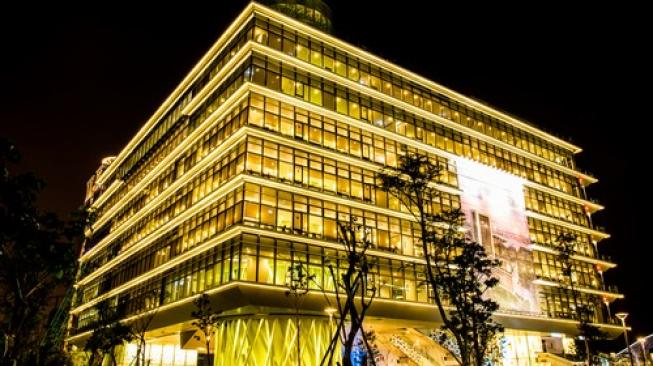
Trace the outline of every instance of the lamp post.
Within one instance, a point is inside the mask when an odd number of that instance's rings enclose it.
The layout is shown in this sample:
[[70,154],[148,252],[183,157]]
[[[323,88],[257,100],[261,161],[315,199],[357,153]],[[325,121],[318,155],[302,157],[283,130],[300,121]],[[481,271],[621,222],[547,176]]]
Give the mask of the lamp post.
[[627,351],[629,356],[631,366],[634,366],[633,358],[628,338],[627,330],[626,326],[625,321],[628,315],[629,314],[625,312],[621,312],[614,315],[621,321],[622,325],[622,328],[625,340],[626,346]]
[[641,337],[637,339],[637,340],[640,345],[642,349],[643,366],[646,366],[647,364],[646,345],[645,347],[646,339],[647,338]]

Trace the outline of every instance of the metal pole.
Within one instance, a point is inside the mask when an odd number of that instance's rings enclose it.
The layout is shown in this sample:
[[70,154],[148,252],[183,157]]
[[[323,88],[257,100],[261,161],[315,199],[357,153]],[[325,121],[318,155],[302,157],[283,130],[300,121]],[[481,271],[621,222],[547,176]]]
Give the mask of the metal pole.
[[642,350],[643,365],[646,366],[647,364],[647,359],[645,343],[646,341],[644,338],[640,343]]
[[629,339],[628,338],[627,329],[625,325],[625,320],[626,319],[622,320],[622,324],[625,340],[627,350],[629,357],[631,365],[632,366],[634,366],[633,356],[631,351]]

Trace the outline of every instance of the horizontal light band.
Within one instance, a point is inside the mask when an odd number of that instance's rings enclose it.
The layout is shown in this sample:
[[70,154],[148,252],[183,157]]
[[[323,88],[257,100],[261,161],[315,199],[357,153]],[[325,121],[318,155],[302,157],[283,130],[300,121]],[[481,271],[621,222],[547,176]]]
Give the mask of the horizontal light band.
[[[257,184],[268,187],[274,187],[277,189],[319,198],[326,201],[330,201],[349,206],[387,215],[394,218],[399,218],[412,221],[416,221],[415,217],[411,214],[384,208],[369,204],[362,203],[352,200],[303,188],[299,188],[289,184],[281,183],[270,180],[241,173],[241,174],[235,177],[226,185],[221,187],[217,190],[190,207],[183,213],[176,217],[146,236],[123,253],[113,259],[76,283],[79,286],[86,284],[117,265],[125,258],[129,256],[165,235],[166,231],[180,223],[184,218],[189,217],[205,208],[207,199],[213,202],[232,190],[240,184],[249,183]],[[405,259],[413,257],[399,255]]]
[[[611,262],[596,258],[579,255],[572,255],[571,258],[577,260],[605,267],[605,269],[609,269],[617,267],[617,264]],[[559,255],[559,251],[547,246],[536,244],[531,244],[530,247],[531,249],[539,252],[543,252],[555,255]]]
[[[355,127],[371,132],[402,144],[440,156],[452,160],[464,158],[440,149],[389,131],[380,127],[373,125],[327,109],[271,89],[266,88],[249,82],[251,91],[307,110]],[[525,180],[529,186],[546,191],[561,197],[574,197],[566,193],[549,188],[537,183]],[[586,204],[591,204],[591,202],[577,198]]]
[[604,209],[604,206],[569,194],[554,189],[531,181],[525,180],[524,185],[529,187],[564,199],[578,204],[588,208],[593,212],[599,211]]
[[119,286],[72,310],[71,313],[78,313],[102,301],[107,298],[111,297],[142,283],[176,266],[193,257],[202,253],[224,241],[229,239],[234,236],[241,234],[239,228],[235,226],[220,234],[216,237],[205,242],[163,264],[140,276],[138,276],[127,282]]
[[[201,161],[193,167],[181,177],[175,181],[155,198],[149,202],[135,214],[123,222],[105,237],[94,247],[80,257],[81,261],[85,261],[96,253],[108,245],[120,235],[127,231],[134,224],[156,209],[163,202],[177,193],[177,190],[194,179],[218,159],[224,157],[234,145],[244,140],[245,132],[242,128],[233,134],[222,143],[230,148],[219,148],[215,149]],[[139,190],[134,190],[134,192],[142,192]]]
[[[227,291],[234,287],[249,287],[255,289],[279,291],[279,296],[287,291],[287,289],[279,286],[239,281],[232,281],[226,284],[207,290],[203,293],[210,296],[217,293]],[[538,314],[528,314],[503,310],[499,310],[494,314],[511,318],[516,318],[534,320],[538,320],[547,322],[567,324],[577,324],[578,322],[572,319],[552,318]],[[155,309],[131,316],[120,321],[124,324],[149,315],[154,312],[159,312],[174,308],[191,302],[203,294],[199,293],[176,301],[159,306]],[[373,302],[378,302],[391,304],[399,306],[414,306],[435,309],[435,304],[379,298],[375,298]],[[93,332],[89,330],[67,338],[67,342],[73,342],[89,335]],[[314,290],[309,290],[309,294],[320,296],[326,296],[335,302],[335,294],[331,293],[325,293]],[[593,323],[605,328],[623,329],[620,326],[611,324],[597,323]]]
[[212,60],[216,57],[234,36],[237,35],[240,29],[253,15],[254,4],[250,3],[245,9],[231,24],[211,47],[193,67],[181,82],[139,131],[121,151],[114,161],[110,164],[97,180],[98,184],[104,184],[106,179],[108,179],[133,150],[157,124],[159,120],[178,100],[189,87],[193,84],[206,68],[210,65]]
[[267,56],[271,56],[285,63],[331,81],[338,85],[343,85],[362,94],[371,96],[376,99],[395,106],[426,119],[434,121],[447,127],[461,132],[465,134],[525,157],[531,160],[535,161],[572,176],[579,177],[591,183],[597,182],[597,179],[586,174],[551,161],[497,139],[489,136],[428,111],[424,110],[406,102],[389,96],[377,90],[364,86],[349,79],[316,66],[285,54],[281,52],[252,41],[249,42],[253,42],[253,50]]
[[[155,179],[159,173],[171,166],[176,160],[180,156],[188,150],[195,143],[204,137],[206,131],[212,127],[211,123],[217,120],[222,119],[232,106],[237,105],[245,98],[246,88],[242,86],[208,117],[183,141],[172,151],[151,171],[133,187],[130,190],[126,195],[117,202],[99,218],[93,227],[97,229],[113,216],[112,215],[126,205],[133,197]],[[249,50],[244,46],[218,74],[215,78],[223,81],[224,77],[235,70],[239,66],[246,61],[249,56]],[[206,99],[207,94],[203,94],[200,101],[200,96],[193,99],[201,103]],[[204,90],[217,88],[218,83],[205,86]],[[238,103],[233,101],[238,99]]]
[[76,285],[84,285],[112,268],[134,253],[147,246],[166,234],[167,231],[172,229],[209,206],[230,192],[243,183],[243,176],[240,175],[232,178],[232,180],[225,184],[215,191],[206,196],[185,211],[181,213],[164,224],[130,247],[125,251],[79,281]]
[[[377,165],[359,158],[355,158],[342,153],[336,152],[323,147],[312,145],[304,141],[299,142],[287,136],[272,133],[249,126],[247,134],[259,138],[279,144],[293,147],[318,155],[359,167],[365,169],[373,171],[378,171],[382,169]],[[444,192],[456,195],[460,195],[462,191],[456,188],[441,184],[433,183],[428,186]],[[394,169],[389,166],[388,169]]]
[[111,184],[97,199],[92,202],[91,208],[97,209],[98,208],[112,195],[124,184],[124,181],[119,179],[115,179]]
[[407,79],[423,85],[453,99],[478,109],[502,121],[532,133],[548,141],[550,141],[575,153],[579,153],[582,149],[553,135],[547,133],[527,123],[521,121],[512,116],[506,114],[478,101],[463,95],[385,60],[350,44],[340,40],[328,34],[306,25],[294,19],[259,4],[254,4],[254,12],[277,21],[287,26],[290,26],[312,37],[360,58],[374,64],[386,69]]
[[599,239],[605,239],[610,238],[610,235],[593,229],[582,226],[569,223],[565,221],[547,216],[528,210],[527,209],[526,214],[528,217],[554,224],[573,230],[581,232],[592,236]]
[[[595,295],[599,295],[612,298],[619,299],[623,299],[625,295],[605,291],[588,288],[582,287],[577,287],[576,289],[581,292]],[[563,284],[557,282],[546,280],[541,279],[537,279],[532,281],[535,284],[550,287],[566,288]]]

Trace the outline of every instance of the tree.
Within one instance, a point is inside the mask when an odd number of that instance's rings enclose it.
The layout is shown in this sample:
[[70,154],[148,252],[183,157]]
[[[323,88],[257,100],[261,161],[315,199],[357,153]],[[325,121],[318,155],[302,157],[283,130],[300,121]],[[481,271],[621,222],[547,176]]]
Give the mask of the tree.
[[96,307],[98,319],[94,325],[93,330],[85,345],[85,351],[90,352],[89,366],[94,366],[95,364],[102,365],[105,357],[109,355],[110,365],[118,365],[115,352],[118,346],[123,346],[124,344],[133,340],[132,332],[130,327],[120,321],[124,314],[124,303],[114,307],[110,306],[109,301],[102,301]]
[[483,365],[487,361],[499,333],[503,331],[502,326],[492,320],[492,315],[498,308],[498,304],[489,298],[489,291],[499,283],[491,272],[500,264],[497,260],[488,258],[483,246],[470,240],[464,236],[464,214],[459,210],[453,210],[436,213],[432,208],[431,202],[439,193],[430,186],[440,181],[443,167],[422,155],[406,155],[401,157],[396,171],[386,171],[380,174],[381,187],[405,206],[419,224],[421,236],[419,240],[425,261],[426,281],[432,290],[432,296],[443,323],[442,330],[435,339],[462,365]]
[[134,320],[130,324],[130,331],[132,339],[136,341],[136,357],[134,361],[136,366],[146,366],[146,347],[147,343],[146,338],[146,334],[152,322],[158,313],[159,307],[159,300],[161,297],[161,293],[160,289],[154,289],[145,293],[135,301],[136,307],[140,309],[145,309],[146,312]]
[[466,238],[461,232],[464,226],[464,214],[458,210],[439,213],[435,218],[436,223],[445,225],[444,232],[433,239],[440,263],[435,265],[434,271],[437,280],[433,285],[436,293],[442,293],[453,310],[443,312],[447,319],[443,328],[447,336],[451,336],[455,340],[458,360],[463,365],[484,365],[492,356],[498,340],[497,336],[504,328],[492,319],[493,313],[499,309],[498,304],[489,297],[489,291],[498,284],[498,279],[494,277],[492,272],[499,264],[499,260],[488,258],[483,246]]
[[[352,217],[349,223],[338,222],[340,240],[344,246],[345,255],[342,259],[346,268],[331,263],[327,264],[330,274],[333,278],[337,309],[339,318],[334,335],[320,364],[331,365],[336,352],[339,339],[343,346],[342,365],[347,366],[352,366],[353,350],[357,340],[362,339],[362,343],[367,351],[367,355],[373,355],[373,350],[368,341],[368,336],[363,327],[365,316],[376,296],[377,290],[371,272],[376,264],[367,254],[367,250],[372,247],[369,231],[361,224],[357,223],[357,217]],[[368,363],[375,365],[375,359],[369,356]],[[349,329],[345,326],[348,320]]]
[[575,234],[565,232],[558,235],[555,241],[558,250],[557,259],[561,266],[562,270],[562,274],[565,278],[566,283],[563,289],[567,292],[568,296],[573,301],[574,315],[575,320],[579,322],[578,327],[579,332],[578,336],[575,340],[578,356],[585,361],[588,365],[592,363],[593,357],[591,344],[597,341],[605,338],[605,334],[598,328],[592,324],[593,309],[586,304],[579,303],[579,299],[581,294],[577,288],[573,276],[575,270],[573,257],[577,252],[578,240]]
[[315,276],[308,273],[303,263],[299,262],[288,268],[287,279],[286,285],[289,289],[285,292],[286,296],[292,296],[294,301],[295,317],[297,329],[296,337],[297,349],[298,365],[301,365],[300,329],[299,312],[303,298],[309,291],[309,286],[310,282],[314,282]]
[[[206,362],[206,366],[211,366],[210,358],[211,359],[210,343],[212,337],[215,333],[215,326],[218,321],[218,315],[212,309],[209,296],[205,293],[203,293],[192,302],[197,310],[191,311],[191,317],[195,319],[192,324],[195,327],[203,334],[204,338],[205,346],[207,353]],[[202,337],[195,336],[196,340],[200,341]]]
[[31,173],[13,174],[11,170],[20,160],[20,155],[14,145],[0,137],[0,345],[3,350],[0,354],[0,365],[10,365],[27,362],[37,353],[46,328],[47,309],[53,294],[60,289],[70,284],[74,275],[76,263],[74,248],[83,240],[83,229],[86,225],[87,215],[83,214],[70,220],[60,220],[55,214],[43,212],[36,208],[36,201],[44,186],[44,182]]

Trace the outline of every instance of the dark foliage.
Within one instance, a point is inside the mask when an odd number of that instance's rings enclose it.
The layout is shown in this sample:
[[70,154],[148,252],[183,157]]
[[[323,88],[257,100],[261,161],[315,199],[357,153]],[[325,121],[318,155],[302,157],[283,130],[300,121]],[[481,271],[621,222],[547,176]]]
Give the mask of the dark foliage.
[[20,160],[20,155],[14,145],[0,137],[0,345],[2,349],[0,356],[0,364],[24,363],[33,360],[43,359],[44,347],[57,349],[43,341],[46,334],[48,313],[48,307],[55,292],[60,291],[71,284],[76,269],[75,250],[83,238],[83,229],[87,226],[88,216],[85,210],[68,220],[60,220],[55,214],[42,212],[36,208],[37,199],[45,185],[43,181],[30,173],[15,174],[11,171]]
[[[215,333],[216,327],[219,317],[217,313],[212,309],[209,296],[204,292],[193,301],[196,310],[191,312],[191,316],[194,320],[191,324],[198,329],[204,336],[205,348],[207,352],[206,362],[206,366],[210,366],[211,362],[211,352],[210,347],[211,339]],[[200,341],[202,337],[195,336],[196,340]]]
[[463,235],[464,215],[458,210],[436,213],[431,211],[430,203],[438,193],[432,188],[433,184],[439,182],[443,167],[425,156],[419,155],[406,155],[401,157],[396,171],[387,171],[380,175],[383,189],[398,199],[413,215],[420,226],[421,236],[420,242],[425,260],[425,276],[432,291],[432,295],[443,323],[442,330],[434,337],[460,364],[481,366],[489,359],[495,347],[497,335],[503,331],[503,327],[492,319],[492,315],[498,308],[498,304],[489,298],[488,291],[499,283],[492,275],[493,269],[499,265],[498,261],[488,257],[483,246],[470,240]]

